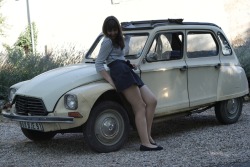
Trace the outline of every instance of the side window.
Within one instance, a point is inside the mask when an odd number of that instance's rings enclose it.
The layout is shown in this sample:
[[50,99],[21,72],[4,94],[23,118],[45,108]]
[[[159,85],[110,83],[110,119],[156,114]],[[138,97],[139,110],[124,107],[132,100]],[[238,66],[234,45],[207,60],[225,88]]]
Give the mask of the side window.
[[153,41],[149,51],[147,55],[147,61],[152,62],[159,61],[163,61],[180,59],[182,58],[183,44],[183,34],[180,32],[166,32],[164,33],[160,33],[156,35]]
[[148,38],[148,34],[135,34],[131,35],[129,34],[125,34],[124,36],[125,42],[125,55],[126,59],[134,59],[139,57],[140,56],[143,49],[145,45]]
[[188,58],[192,58],[205,57],[217,56],[218,54],[218,45],[214,39],[212,34],[208,32],[189,32],[187,36],[187,54]]
[[[125,50],[125,55],[126,59],[135,59],[139,57],[145,45],[148,38],[148,34],[144,33],[140,33],[142,34],[124,34]],[[100,35],[96,40],[90,49],[86,56],[87,59],[96,59],[99,53],[104,36],[102,35]]]
[[224,36],[224,35],[219,32],[217,33],[219,34],[217,34],[219,38],[222,49],[222,51],[223,55],[227,56],[232,55],[232,50],[229,44],[229,43]]

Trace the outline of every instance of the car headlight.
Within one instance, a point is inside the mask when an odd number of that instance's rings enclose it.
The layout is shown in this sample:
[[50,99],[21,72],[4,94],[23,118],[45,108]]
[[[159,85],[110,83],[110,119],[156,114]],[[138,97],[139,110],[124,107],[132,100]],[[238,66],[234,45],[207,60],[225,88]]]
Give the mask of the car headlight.
[[15,96],[15,94],[17,90],[18,89],[12,88],[10,88],[8,98],[10,102],[12,102]]
[[64,104],[67,109],[74,110],[78,108],[78,103],[77,96],[72,94],[66,94],[64,97]]

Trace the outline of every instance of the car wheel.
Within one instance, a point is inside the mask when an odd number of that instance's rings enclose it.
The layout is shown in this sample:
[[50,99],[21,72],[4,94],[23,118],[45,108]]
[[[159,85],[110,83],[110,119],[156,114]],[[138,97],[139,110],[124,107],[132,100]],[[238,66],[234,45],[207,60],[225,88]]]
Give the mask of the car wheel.
[[223,124],[231,124],[237,122],[240,116],[242,111],[243,101],[241,97],[239,98],[237,98],[223,101],[216,104],[215,108],[215,112],[217,120]]
[[128,137],[129,131],[129,119],[127,113],[123,107],[119,104],[115,102],[109,101],[104,101],[106,102],[102,102],[96,106],[94,108],[91,112],[85,127],[84,128],[84,135],[85,141],[89,147],[95,151],[100,152],[110,152],[119,150],[124,144],[126,141]]
[[23,128],[21,128],[22,131],[25,136],[29,139],[35,141],[44,141],[52,139],[56,134],[56,132],[43,132],[31,130]]

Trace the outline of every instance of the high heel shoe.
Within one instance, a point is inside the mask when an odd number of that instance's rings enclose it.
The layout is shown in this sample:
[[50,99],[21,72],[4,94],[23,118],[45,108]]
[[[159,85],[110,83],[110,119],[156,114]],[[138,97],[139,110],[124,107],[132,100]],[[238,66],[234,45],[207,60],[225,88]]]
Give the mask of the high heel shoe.
[[140,145],[140,151],[158,151],[163,150],[163,147],[159,146],[158,146],[154,148],[149,147],[142,145]]

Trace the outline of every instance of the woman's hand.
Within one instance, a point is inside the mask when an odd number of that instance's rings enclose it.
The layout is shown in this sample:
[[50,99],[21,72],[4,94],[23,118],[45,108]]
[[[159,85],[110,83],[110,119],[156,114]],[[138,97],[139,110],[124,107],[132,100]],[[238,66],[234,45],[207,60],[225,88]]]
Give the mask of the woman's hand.
[[116,91],[116,85],[115,87],[114,83],[110,83],[110,84]]
[[137,70],[137,65],[135,64],[130,64],[132,65],[134,70]]
[[109,82],[110,85],[115,89],[116,89],[116,87],[112,79],[109,74],[106,70],[102,70],[101,72],[100,70],[100,73],[104,79],[108,82]]

